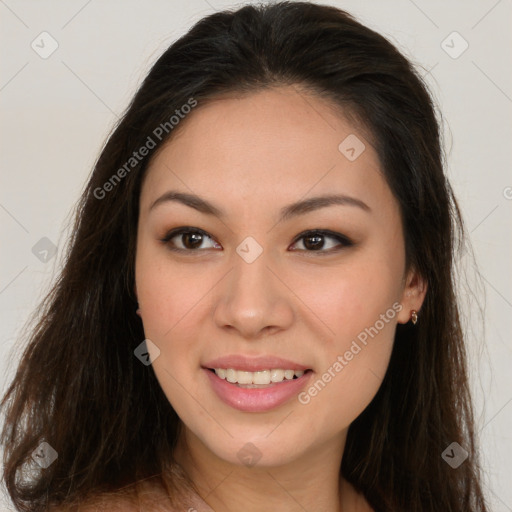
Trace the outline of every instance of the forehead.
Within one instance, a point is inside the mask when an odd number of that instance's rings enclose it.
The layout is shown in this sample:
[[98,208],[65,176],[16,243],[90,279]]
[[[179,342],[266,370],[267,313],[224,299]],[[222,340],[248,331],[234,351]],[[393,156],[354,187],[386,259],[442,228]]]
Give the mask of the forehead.
[[141,196],[141,208],[145,207],[167,188],[179,189],[209,197],[219,197],[222,202],[240,202],[250,200],[261,205],[268,205],[270,198],[289,203],[299,196],[330,193],[334,191],[358,196],[362,201],[376,201],[393,199],[382,174],[378,157],[364,132],[323,99],[307,94],[292,86],[268,89],[241,96],[225,96],[198,106],[182,121],[183,125],[156,155],[148,169]]

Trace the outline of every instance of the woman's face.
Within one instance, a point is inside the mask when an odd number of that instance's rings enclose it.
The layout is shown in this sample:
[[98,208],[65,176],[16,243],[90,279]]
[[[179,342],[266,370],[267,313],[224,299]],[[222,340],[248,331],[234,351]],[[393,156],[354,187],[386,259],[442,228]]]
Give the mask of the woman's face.
[[376,393],[387,370],[397,322],[408,322],[411,309],[420,309],[414,276],[405,272],[404,242],[398,205],[384,179],[376,153],[360,131],[332,111],[323,100],[302,93],[290,86],[196,106],[174,137],[151,162],[141,193],[136,260],[136,290],[143,324],[158,382],[189,432],[204,447],[221,459],[238,464],[257,459],[260,465],[284,464],[341,439],[352,421],[364,410]]

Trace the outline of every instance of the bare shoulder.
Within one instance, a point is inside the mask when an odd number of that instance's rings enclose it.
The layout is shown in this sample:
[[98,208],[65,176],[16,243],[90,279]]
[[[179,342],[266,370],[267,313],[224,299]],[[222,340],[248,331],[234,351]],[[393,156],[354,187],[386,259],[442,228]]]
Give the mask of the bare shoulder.
[[48,508],[48,512],[177,512],[176,508],[172,507],[167,496],[154,490],[141,493],[136,499],[121,495],[103,495],[89,499],[85,502],[52,507]]
[[133,502],[119,499],[112,499],[110,500],[103,500],[100,502],[89,503],[80,505],[76,505],[58,506],[49,508],[47,512],[143,512],[177,512],[178,509],[173,508],[167,504],[161,504],[151,503],[150,508],[145,504],[134,504]]
[[174,512],[174,508],[170,504],[168,496],[160,489],[152,479],[147,479],[130,486],[116,491],[95,493],[81,499],[47,508],[47,512],[160,512]]
[[86,502],[78,504],[73,504],[55,505],[48,508],[48,512],[119,512],[123,511],[130,512],[140,512],[140,507],[134,504],[133,501],[121,498],[100,498],[96,499],[90,500]]

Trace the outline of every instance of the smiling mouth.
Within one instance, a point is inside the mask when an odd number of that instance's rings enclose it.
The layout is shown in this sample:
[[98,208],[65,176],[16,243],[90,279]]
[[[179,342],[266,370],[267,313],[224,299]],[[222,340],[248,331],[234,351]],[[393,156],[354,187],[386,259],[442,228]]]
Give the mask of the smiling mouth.
[[282,369],[276,368],[263,370],[254,372],[238,370],[231,368],[208,368],[211,372],[216,374],[219,378],[239,387],[248,388],[263,388],[298,379],[304,376],[304,374],[311,372],[310,369],[304,370]]

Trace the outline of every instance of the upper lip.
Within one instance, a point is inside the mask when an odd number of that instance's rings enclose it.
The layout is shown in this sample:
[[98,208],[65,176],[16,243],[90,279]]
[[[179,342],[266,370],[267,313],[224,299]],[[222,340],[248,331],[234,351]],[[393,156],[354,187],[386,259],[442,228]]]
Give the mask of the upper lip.
[[226,369],[233,369],[252,372],[273,369],[307,370],[311,368],[290,360],[275,356],[246,356],[238,354],[231,354],[211,360],[201,366],[211,369],[219,368]]

